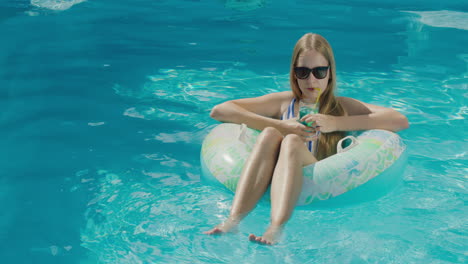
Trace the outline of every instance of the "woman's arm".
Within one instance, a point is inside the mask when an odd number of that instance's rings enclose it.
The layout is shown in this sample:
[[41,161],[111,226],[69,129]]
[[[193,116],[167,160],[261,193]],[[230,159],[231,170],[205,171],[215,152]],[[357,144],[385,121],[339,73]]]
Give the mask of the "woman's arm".
[[395,132],[408,128],[409,124],[406,116],[393,109],[374,105],[365,103],[352,98],[340,97],[338,99],[343,107],[347,115],[338,117],[336,117],[336,130],[341,131],[349,131],[375,129],[383,129]]
[[253,128],[258,130],[262,130],[267,127],[274,127],[279,128],[281,120],[278,120],[281,114],[281,107],[288,99],[291,100],[292,96],[290,92],[281,92],[279,93],[274,93],[254,98],[239,99],[225,102],[215,106],[212,110],[210,114],[212,118],[222,122],[227,122],[240,124],[245,123],[248,127]]

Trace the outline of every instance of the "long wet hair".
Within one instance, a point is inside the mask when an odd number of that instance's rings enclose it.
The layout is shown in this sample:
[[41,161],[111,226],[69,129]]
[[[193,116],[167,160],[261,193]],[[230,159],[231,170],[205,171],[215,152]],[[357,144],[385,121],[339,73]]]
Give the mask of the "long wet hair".
[[[319,113],[328,115],[339,116],[343,116],[345,112],[343,108],[336,98],[335,96],[336,84],[336,66],[332,48],[326,39],[320,35],[312,33],[307,33],[298,40],[293,51],[290,70],[290,85],[296,100],[300,100],[302,97],[302,93],[299,87],[297,79],[294,73],[294,69],[297,65],[297,61],[300,55],[309,50],[315,50],[324,56],[329,63],[330,69],[330,76],[328,81],[327,88],[324,93],[320,95],[319,102]],[[338,141],[344,137],[346,133],[339,131],[328,133],[321,133],[318,142],[317,159],[320,160],[328,157],[336,153],[336,148]]]

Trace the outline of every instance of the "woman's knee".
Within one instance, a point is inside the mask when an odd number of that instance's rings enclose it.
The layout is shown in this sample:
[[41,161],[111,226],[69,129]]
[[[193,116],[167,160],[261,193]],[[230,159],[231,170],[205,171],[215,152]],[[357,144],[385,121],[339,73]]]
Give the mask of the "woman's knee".
[[289,135],[285,136],[282,142],[281,149],[282,152],[295,152],[300,146],[304,145],[304,142],[301,137],[295,134],[287,134]]
[[259,140],[270,144],[276,143],[280,143],[283,139],[283,135],[275,128],[271,127],[266,127],[261,133],[259,137]]
[[311,164],[317,162],[317,160],[314,155],[312,155],[303,140],[300,136],[294,134],[290,134],[285,137],[282,142],[280,151],[287,159],[291,158],[295,158],[295,157],[299,159],[303,166]]

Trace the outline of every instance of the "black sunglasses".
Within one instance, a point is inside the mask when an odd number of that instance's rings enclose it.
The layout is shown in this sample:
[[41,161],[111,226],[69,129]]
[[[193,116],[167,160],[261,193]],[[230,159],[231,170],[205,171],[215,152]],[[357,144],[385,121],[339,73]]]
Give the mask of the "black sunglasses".
[[296,67],[295,66],[294,71],[296,78],[301,79],[307,79],[309,76],[311,72],[313,72],[312,73],[316,79],[323,79],[326,77],[328,72],[329,66],[322,66],[320,67],[316,67],[311,69],[306,67]]

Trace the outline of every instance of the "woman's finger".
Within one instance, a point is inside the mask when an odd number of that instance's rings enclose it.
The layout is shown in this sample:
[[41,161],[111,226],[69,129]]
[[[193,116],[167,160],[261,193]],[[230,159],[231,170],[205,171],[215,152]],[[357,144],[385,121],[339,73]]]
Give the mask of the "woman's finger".
[[301,131],[299,135],[302,137],[306,138],[310,136],[311,133],[309,132]]
[[311,114],[308,114],[304,116],[299,120],[301,121],[305,121],[310,115]]
[[313,124],[316,123],[316,118],[315,118],[311,116],[311,117],[305,119],[305,122],[309,124]]
[[308,114],[304,116],[300,119],[300,121],[304,121],[308,120],[312,118],[313,120],[314,115],[310,114]]

